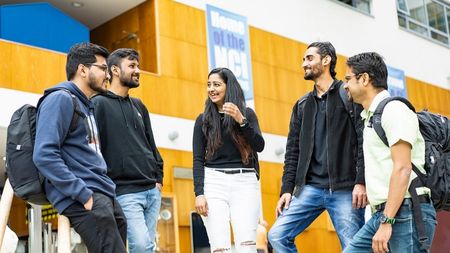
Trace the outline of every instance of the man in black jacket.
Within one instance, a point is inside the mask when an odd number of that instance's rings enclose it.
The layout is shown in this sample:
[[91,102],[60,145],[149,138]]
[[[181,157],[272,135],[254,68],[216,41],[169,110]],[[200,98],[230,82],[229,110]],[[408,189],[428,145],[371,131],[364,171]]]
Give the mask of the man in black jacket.
[[150,122],[149,114],[144,104],[138,99],[129,97],[129,89],[138,87],[140,74],[138,53],[132,49],[118,49],[108,56],[108,63],[111,79],[111,86],[107,93],[93,98],[101,143],[101,150],[108,166],[108,175],[116,184],[117,199],[121,206],[127,219],[128,226],[127,230],[129,253],[155,252],[155,237],[157,220],[161,203],[161,193],[163,174],[163,161],[155,144]]
[[364,181],[364,166],[362,152],[362,122],[359,115],[361,107],[349,102],[341,81],[335,79],[336,74],[335,69],[337,59],[334,47],[328,42],[315,42],[309,45],[304,57],[302,66],[305,72],[304,78],[315,82],[314,89],[296,102],[292,112],[286,150],[284,170],[282,181],[281,196],[277,204],[276,211],[277,219],[269,233],[269,240],[276,252],[297,252],[294,242],[296,236],[303,231],[326,209],[329,213],[343,249],[349,243],[353,236],[364,225],[364,208],[367,203]]

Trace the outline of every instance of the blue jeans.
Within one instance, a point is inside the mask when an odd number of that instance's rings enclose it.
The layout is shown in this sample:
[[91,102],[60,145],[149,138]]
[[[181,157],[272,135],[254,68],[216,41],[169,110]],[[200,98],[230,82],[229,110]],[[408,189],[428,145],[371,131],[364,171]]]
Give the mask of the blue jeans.
[[353,237],[364,224],[364,208],[356,209],[352,209],[352,191],[346,190],[339,190],[331,192],[327,189],[318,188],[309,185],[305,185],[297,197],[292,198],[288,209],[285,209],[275,222],[269,232],[268,237],[271,244],[277,253],[298,252],[294,243],[295,237],[306,229],[323,211],[327,210],[330,216],[339,238],[342,248],[345,248]]
[[127,221],[128,252],[133,253],[143,253],[154,252],[156,247],[155,242],[156,229],[161,203],[161,194],[157,187],[145,191],[117,196],[117,199],[121,206],[126,217]]
[[[418,238],[414,219],[412,213],[411,200],[401,206],[395,217],[395,222],[392,226],[392,234],[388,244],[389,252],[400,252],[411,253],[428,252],[425,250],[421,250]],[[380,223],[380,217],[383,211],[375,212],[372,217],[355,236],[349,246],[345,249],[344,253],[373,252],[372,247],[372,239],[379,227]],[[436,213],[434,208],[431,203],[422,203],[421,207],[426,233],[428,237],[427,245],[431,245],[433,238],[436,225]]]

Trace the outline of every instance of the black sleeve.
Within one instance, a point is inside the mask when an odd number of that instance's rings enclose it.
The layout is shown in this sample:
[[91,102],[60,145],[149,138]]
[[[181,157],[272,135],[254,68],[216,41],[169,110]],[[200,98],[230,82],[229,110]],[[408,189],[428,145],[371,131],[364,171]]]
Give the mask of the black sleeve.
[[152,130],[150,116],[149,118],[149,113],[146,107],[142,102],[140,99],[135,99],[133,100],[139,104],[137,105],[141,108],[143,115],[143,119],[145,128],[146,136],[152,150],[158,167],[156,173],[157,173],[156,178],[157,183],[163,184],[164,169],[163,171],[164,163],[162,157],[160,154],[158,149],[157,149]]
[[241,130],[245,138],[255,152],[262,152],[264,148],[265,144],[265,142],[262,135],[260,130],[259,125],[256,114],[255,113],[251,108],[247,108],[246,111],[246,116],[248,123],[243,127],[241,127]]
[[356,168],[356,179],[355,184],[364,184],[365,186],[365,166],[364,162],[363,145],[363,136],[364,122],[360,115],[361,111],[362,113],[363,108],[362,106],[358,104],[354,104],[354,113],[355,111],[354,120],[354,124],[357,137],[357,147]]
[[205,160],[206,140],[202,131],[202,127],[203,123],[202,118],[202,113],[197,118],[194,126],[193,139],[193,170],[194,188],[195,196],[204,195],[204,168]]
[[300,121],[298,109],[298,100],[293,108],[289,127],[289,131],[287,139],[284,167],[282,179],[281,195],[285,193],[292,193],[294,189],[295,185],[295,180],[298,162],[299,156],[299,138],[301,122]]

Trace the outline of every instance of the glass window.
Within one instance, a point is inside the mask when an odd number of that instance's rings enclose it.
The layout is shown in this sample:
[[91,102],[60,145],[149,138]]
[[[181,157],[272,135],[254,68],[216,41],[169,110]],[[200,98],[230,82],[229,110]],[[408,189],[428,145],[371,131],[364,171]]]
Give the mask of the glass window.
[[446,8],[447,18],[448,29],[450,29],[450,8]]
[[399,25],[404,28],[407,28],[407,21],[405,17],[404,16],[400,16],[399,14],[398,19]]
[[450,1],[430,0],[397,0],[397,10],[399,26],[428,38],[432,40],[437,41],[450,47]]
[[423,2],[423,0],[407,0],[409,9],[410,17],[411,18],[424,24],[427,24],[426,19],[426,15],[425,8]]
[[410,13],[408,12],[407,1],[405,0],[398,0],[397,3],[397,8],[402,11],[406,13]]
[[435,2],[429,1],[431,0],[427,0],[425,1],[427,9],[429,26],[442,32],[447,33],[447,25],[444,6]]
[[370,14],[370,6],[371,0],[334,0],[340,2],[355,8],[365,13]]
[[428,36],[428,29],[425,27],[421,25],[416,23],[416,22],[409,21],[409,29],[416,32],[417,33],[422,34],[420,35]]
[[356,0],[352,1],[354,2],[354,7],[360,10],[362,10],[362,11],[370,14],[370,0]]
[[436,40],[445,44],[448,44],[448,36],[443,35],[439,33],[432,31],[431,32],[431,37]]

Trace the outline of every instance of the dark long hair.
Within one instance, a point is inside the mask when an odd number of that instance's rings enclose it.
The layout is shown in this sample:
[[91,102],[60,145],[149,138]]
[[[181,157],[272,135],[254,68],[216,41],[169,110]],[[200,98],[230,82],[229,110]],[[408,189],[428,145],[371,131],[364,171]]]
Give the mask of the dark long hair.
[[[222,145],[221,126],[224,127],[226,132],[230,134],[240,153],[244,164],[248,164],[250,154],[252,153],[252,149],[239,130],[239,125],[230,115],[224,115],[224,119],[221,124],[221,118],[217,106],[207,97],[205,104],[205,109],[203,115],[203,123],[202,130],[207,140],[206,155],[205,154],[206,159],[210,159],[218,148]],[[208,78],[213,74],[218,74],[222,80],[226,85],[226,90],[224,100],[224,102],[231,102],[237,106],[244,117],[246,116],[246,105],[243,91],[234,74],[228,68],[215,68],[208,74]]]

